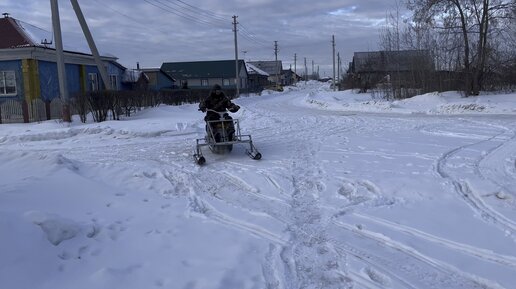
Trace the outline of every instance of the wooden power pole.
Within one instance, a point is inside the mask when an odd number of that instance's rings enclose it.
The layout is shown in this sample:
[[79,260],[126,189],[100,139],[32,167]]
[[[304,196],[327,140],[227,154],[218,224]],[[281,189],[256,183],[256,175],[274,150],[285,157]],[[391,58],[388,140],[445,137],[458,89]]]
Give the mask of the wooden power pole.
[[235,74],[236,90],[235,97],[239,98],[240,83],[240,79],[238,54],[238,50],[237,31],[237,23],[238,25],[237,18],[239,16],[234,15],[233,18],[233,27],[234,35],[235,55]]
[[52,15],[52,22],[55,40],[56,44],[56,51],[58,78],[59,83],[60,97],[63,102],[63,106],[62,115],[63,121],[67,122],[71,122],[70,104],[67,86],[64,56],[62,36],[61,30],[58,4],[58,0],[50,0]]
[[336,75],[335,52],[335,37],[336,36],[332,35],[332,39],[333,57],[333,72],[332,85],[334,90],[336,90],[336,86],[337,87],[335,82],[336,80]]
[[[60,97],[63,101],[63,121],[67,122],[71,122],[70,108],[70,104],[67,85],[64,54],[61,27],[60,22],[58,0],[50,0],[52,16],[52,22],[55,40],[56,42],[56,52]],[[104,85],[105,89],[111,89],[111,85],[109,79],[106,69],[103,64],[99,53],[92,36],[78,2],[75,0],[70,0],[85,37],[87,41]]]

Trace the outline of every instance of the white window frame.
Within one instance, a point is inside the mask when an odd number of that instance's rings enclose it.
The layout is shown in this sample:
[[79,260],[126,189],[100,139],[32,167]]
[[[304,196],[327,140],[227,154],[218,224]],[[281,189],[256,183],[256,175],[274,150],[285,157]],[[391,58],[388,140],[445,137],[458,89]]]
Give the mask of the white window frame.
[[205,87],[209,86],[209,82],[208,79],[201,79],[201,86]]
[[96,73],[88,73],[88,84],[90,91],[98,91],[99,89],[98,74]]
[[[0,85],[1,83],[0,90],[0,96],[13,96],[17,95],[16,75],[15,71],[0,71]],[[13,88],[15,92],[8,92],[8,88]],[[8,86],[8,82],[9,80],[14,83],[13,84]],[[11,79],[8,79],[8,75],[11,76]]]
[[109,76],[111,89],[117,91],[119,90],[119,86],[118,75],[114,74],[110,74]]
[[231,84],[231,79],[224,78],[223,81],[223,86],[230,86]]

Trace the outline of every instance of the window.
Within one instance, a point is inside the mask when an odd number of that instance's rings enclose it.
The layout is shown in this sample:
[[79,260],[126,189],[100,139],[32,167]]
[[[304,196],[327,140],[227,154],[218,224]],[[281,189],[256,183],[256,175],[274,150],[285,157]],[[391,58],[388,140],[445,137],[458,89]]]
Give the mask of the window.
[[231,84],[231,80],[229,79],[223,79],[223,86],[230,86]]
[[90,91],[97,91],[99,90],[98,75],[95,73],[89,73],[88,75],[89,87]]
[[17,94],[16,85],[16,81],[15,72],[13,71],[0,71],[0,95],[15,95]]
[[118,79],[117,75],[112,74],[108,77],[110,77],[110,84],[111,90],[119,91],[117,90],[119,90],[118,83]]
[[201,86],[208,86],[209,84],[208,83],[208,79],[202,79],[201,82]]

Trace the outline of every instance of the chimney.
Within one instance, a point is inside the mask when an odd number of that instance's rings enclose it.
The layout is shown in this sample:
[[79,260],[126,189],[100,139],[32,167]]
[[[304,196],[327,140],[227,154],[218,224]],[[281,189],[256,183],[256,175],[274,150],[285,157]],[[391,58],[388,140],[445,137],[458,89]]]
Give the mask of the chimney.
[[137,70],[140,70],[140,65],[138,61],[137,64]]
[[2,16],[3,14],[4,18],[9,18],[9,15],[11,14],[7,13],[3,13]]

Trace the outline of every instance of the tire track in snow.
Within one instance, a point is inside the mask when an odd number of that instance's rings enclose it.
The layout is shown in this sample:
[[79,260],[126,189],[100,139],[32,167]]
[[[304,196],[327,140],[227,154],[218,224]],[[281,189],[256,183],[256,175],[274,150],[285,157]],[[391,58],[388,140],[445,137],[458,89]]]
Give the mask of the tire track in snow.
[[280,236],[265,229],[264,228],[254,224],[238,220],[227,215],[217,210],[212,206],[197,195],[194,194],[189,197],[189,207],[191,211],[204,216],[211,220],[213,220],[231,227],[245,231],[253,235],[264,239],[276,244],[284,245],[288,242]]
[[513,240],[516,240],[516,223],[494,209],[481,199],[483,198],[472,190],[467,182],[453,177],[451,172],[446,169],[447,164],[451,158],[459,154],[463,151],[471,148],[477,145],[488,143],[497,140],[506,140],[493,148],[474,165],[476,171],[479,171],[478,167],[480,162],[488,155],[508,141],[509,138],[503,136],[507,134],[507,130],[506,130],[488,138],[485,138],[477,142],[460,146],[443,154],[437,161],[436,168],[436,172],[441,178],[449,180],[453,186],[455,191],[482,219],[495,225],[501,229],[507,234],[513,236]]
[[236,175],[231,173],[228,171],[223,171],[222,174],[226,177],[227,181],[237,186],[242,188],[245,192],[251,194],[257,198],[263,199],[263,200],[271,202],[271,201],[277,203],[287,206],[289,206],[287,202],[285,200],[268,195],[260,194],[260,189],[252,185],[251,185],[241,178]]
[[189,204],[188,207],[191,212],[204,216],[209,219],[236,229],[248,232],[250,234],[269,241],[276,244],[284,245],[287,242],[281,236],[270,231],[258,225],[236,219],[218,210],[198,194],[197,191],[202,191],[207,186],[202,184],[195,172],[183,170],[178,170],[173,173],[170,171],[164,172],[165,177],[175,188],[179,187],[187,196]]
[[[366,273],[367,277],[363,276],[362,272],[356,272],[350,269],[350,273],[354,277],[353,280],[359,284],[366,284],[370,287],[383,289],[386,288],[400,288],[399,285],[401,285],[407,289],[418,289],[418,287],[394,273],[391,268],[396,267],[396,265],[376,257],[358,249],[359,248],[350,247],[340,243],[338,248],[349,256],[351,256],[358,260],[362,263],[367,264],[367,268],[369,269],[369,273]],[[373,274],[381,274],[384,281],[377,280]],[[396,283],[395,287],[390,284]],[[379,265],[383,265],[380,269]],[[365,267],[361,271],[366,269]]]
[[[391,248],[419,261],[436,270],[432,273],[427,270],[423,271],[427,275],[432,275],[431,279],[423,278],[419,281],[425,283],[428,287],[426,288],[446,288],[439,284],[434,284],[437,282],[444,282],[454,288],[458,288],[466,286],[466,288],[485,288],[502,289],[504,288],[490,280],[486,280],[477,276],[464,272],[446,263],[427,256],[419,252],[413,248],[393,240],[381,234],[363,229],[359,229],[353,226],[340,221],[334,220],[332,223],[337,226],[362,237],[373,240],[382,246],[385,246]],[[417,274],[414,270],[411,274]]]
[[515,197],[516,197],[516,176],[512,170],[511,172],[511,163],[503,165],[503,171],[500,170],[498,164],[504,163],[503,160],[509,160],[511,156],[514,156],[516,152],[516,132],[511,131],[507,128],[503,128],[507,130],[506,137],[509,139],[495,148],[481,160],[476,167],[477,173],[485,179],[489,180],[496,185],[501,188],[501,194],[508,193]]
[[387,227],[396,231],[411,235],[449,248],[478,258],[483,260],[487,260],[499,264],[516,268],[516,257],[498,254],[491,251],[452,241],[438,237],[416,229],[404,225],[398,224],[382,219],[357,213],[353,213],[353,215],[361,218]]

